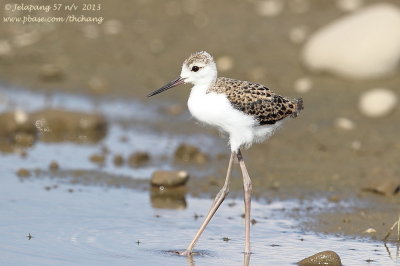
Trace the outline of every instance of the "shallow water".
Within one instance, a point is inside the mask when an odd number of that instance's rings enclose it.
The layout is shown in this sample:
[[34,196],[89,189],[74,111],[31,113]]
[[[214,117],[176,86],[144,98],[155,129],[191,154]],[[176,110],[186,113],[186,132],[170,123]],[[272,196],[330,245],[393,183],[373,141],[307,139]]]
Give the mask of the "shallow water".
[[[241,216],[243,209],[241,200],[227,200],[228,204],[223,205],[201,238],[195,250],[200,253],[192,257],[192,262],[186,258],[176,255],[172,251],[184,249],[199,226],[201,218],[195,220],[195,214],[205,214],[212,202],[207,199],[187,198],[187,208],[178,210],[152,208],[151,198],[148,193],[134,190],[64,184],[50,190],[43,189],[46,186],[53,185],[55,181],[47,179],[31,179],[20,182],[11,171],[4,171],[2,177],[2,185],[0,189],[0,235],[0,265],[158,265],[241,265],[243,260],[243,220]],[[250,265],[289,265],[319,251],[330,249],[336,251],[341,257],[344,265],[367,265],[366,260],[372,259],[371,265],[390,265],[396,262],[396,247],[392,244],[388,244],[387,249],[382,243],[368,242],[331,236],[322,236],[298,230],[296,226],[297,222],[287,218],[282,211],[282,207],[291,208],[298,204],[290,201],[269,204],[253,203],[252,215],[258,222],[252,226],[252,244],[253,252]],[[28,234],[34,236],[29,241]],[[224,236],[231,240],[224,241]]]
[[[83,145],[69,142],[50,143],[36,142],[25,157],[12,153],[1,154],[0,161],[1,175],[0,198],[0,265],[7,265],[220,265],[243,265],[244,222],[241,216],[243,212],[242,200],[228,199],[211,222],[195,249],[199,253],[190,258],[178,256],[173,251],[185,249],[203,219],[197,216],[206,214],[211,203],[210,199],[187,197],[163,206],[173,206],[177,209],[158,209],[160,198],[154,198],[147,188],[130,189],[126,187],[118,188],[103,183],[77,182],[72,175],[74,170],[86,171],[86,175],[102,174],[103,179],[121,179],[126,177],[136,180],[147,180],[154,169],[172,169],[170,158],[176,146],[183,140],[205,148],[214,155],[224,150],[224,141],[203,133],[182,135],[173,131],[174,124],[165,127],[165,131],[156,131],[153,126],[165,118],[156,107],[120,100],[93,101],[83,96],[56,94],[51,97],[51,106],[71,110],[100,111],[106,115],[109,121],[108,135],[100,143]],[[252,226],[252,253],[249,265],[290,265],[310,255],[325,250],[333,250],[339,254],[344,265],[394,265],[400,263],[398,247],[393,244],[355,239],[305,232],[299,229],[299,222],[290,217],[284,210],[297,208],[305,204],[329,208],[326,202],[318,199],[312,202],[284,201],[274,201],[270,204],[253,201],[252,216],[258,222]],[[115,167],[109,155],[105,164],[100,167],[87,159],[90,155],[100,150],[102,146],[110,147],[111,153],[117,152],[126,156],[133,151],[149,150],[154,159],[144,168]],[[3,100],[0,106],[1,111],[19,109],[30,111],[46,107],[46,96],[19,90],[0,89]],[[59,162],[64,179],[57,178],[60,174],[46,172],[51,159]],[[31,178],[18,178],[15,171],[22,167],[32,170]],[[129,136],[128,142],[119,142],[120,136]],[[175,120],[184,120],[189,118],[182,116]],[[163,201],[175,201],[166,197]]]

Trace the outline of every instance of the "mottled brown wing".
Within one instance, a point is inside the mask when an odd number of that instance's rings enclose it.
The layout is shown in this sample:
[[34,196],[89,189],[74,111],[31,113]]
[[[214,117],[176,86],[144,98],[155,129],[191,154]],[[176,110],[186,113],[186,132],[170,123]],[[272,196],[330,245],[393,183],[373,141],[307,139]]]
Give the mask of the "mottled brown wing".
[[298,111],[302,108],[301,99],[295,100],[291,100],[276,94],[268,88],[261,84],[225,78],[218,78],[216,83],[212,90],[216,92],[225,93],[228,99],[236,109],[254,117],[259,123],[259,125],[274,124],[278,121],[281,120],[290,115],[297,116]]

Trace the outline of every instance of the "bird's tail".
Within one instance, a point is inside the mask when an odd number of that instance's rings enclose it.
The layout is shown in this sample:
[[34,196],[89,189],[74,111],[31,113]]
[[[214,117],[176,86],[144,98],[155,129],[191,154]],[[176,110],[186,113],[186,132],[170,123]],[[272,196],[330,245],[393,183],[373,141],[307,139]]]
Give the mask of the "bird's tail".
[[300,112],[300,111],[304,109],[303,103],[303,99],[301,98],[297,98],[299,99],[294,100],[296,107],[295,111],[296,110],[292,115],[293,117],[297,117],[297,116]]

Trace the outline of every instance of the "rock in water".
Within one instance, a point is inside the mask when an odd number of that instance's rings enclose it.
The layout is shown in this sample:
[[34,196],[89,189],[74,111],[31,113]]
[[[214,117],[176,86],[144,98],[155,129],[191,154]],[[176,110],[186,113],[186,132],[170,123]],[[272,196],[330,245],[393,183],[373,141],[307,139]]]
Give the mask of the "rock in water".
[[336,266],[340,266],[342,265],[341,260],[339,256],[336,252],[328,250],[329,251],[324,251],[317,253],[298,262],[298,265],[303,266],[312,266],[321,265]]
[[172,187],[184,185],[188,181],[189,177],[188,173],[185,171],[155,171],[152,176],[151,181],[151,185],[155,186]]
[[359,108],[362,114],[369,117],[382,117],[392,112],[398,103],[398,99],[395,93],[388,89],[382,88],[377,88],[368,91],[362,94],[359,100]]
[[375,78],[387,75],[394,72],[400,61],[400,9],[394,5],[388,4],[375,4],[348,15],[335,21],[319,30],[310,37],[303,49],[302,55],[304,63],[312,70],[325,71],[344,77],[358,79]]

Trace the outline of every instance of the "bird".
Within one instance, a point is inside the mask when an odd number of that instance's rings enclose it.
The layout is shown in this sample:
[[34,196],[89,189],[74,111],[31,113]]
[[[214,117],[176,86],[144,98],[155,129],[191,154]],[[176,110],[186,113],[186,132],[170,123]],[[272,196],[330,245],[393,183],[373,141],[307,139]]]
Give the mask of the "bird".
[[183,62],[180,75],[165,85],[147,95],[148,98],[179,85],[189,83],[193,85],[187,102],[188,108],[192,116],[202,123],[215,127],[228,135],[231,152],[224,184],[216,196],[208,213],[193,239],[186,249],[178,254],[188,256],[192,254],[195,245],[211,219],[228,194],[233,161],[238,162],[242,173],[244,193],[245,215],[245,241],[244,254],[250,254],[250,225],[251,199],[252,183],[243,158],[241,150],[250,148],[253,143],[260,143],[271,137],[278,128],[288,119],[297,117],[303,107],[303,98],[293,99],[278,95],[267,87],[261,84],[218,76],[216,63],[211,55],[205,51],[200,51],[192,54]]

